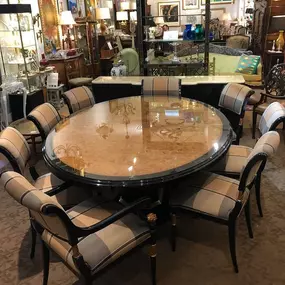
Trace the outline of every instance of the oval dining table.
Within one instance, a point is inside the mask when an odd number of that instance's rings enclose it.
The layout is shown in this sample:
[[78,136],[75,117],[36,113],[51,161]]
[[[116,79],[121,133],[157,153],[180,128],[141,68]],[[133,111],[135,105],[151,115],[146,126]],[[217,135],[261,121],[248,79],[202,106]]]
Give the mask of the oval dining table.
[[189,99],[159,96],[135,96],[108,101],[97,104],[72,115],[58,124],[50,133],[47,138],[43,150],[44,158],[51,171],[61,179],[87,184],[102,186],[129,187],[145,186],[162,183],[174,180],[206,168],[226,153],[234,138],[234,133],[229,122],[221,112],[213,107],[198,101]]

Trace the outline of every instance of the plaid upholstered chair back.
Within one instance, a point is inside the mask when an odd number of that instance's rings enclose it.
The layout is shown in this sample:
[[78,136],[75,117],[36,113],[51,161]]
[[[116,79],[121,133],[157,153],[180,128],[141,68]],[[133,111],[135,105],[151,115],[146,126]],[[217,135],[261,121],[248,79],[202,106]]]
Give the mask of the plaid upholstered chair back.
[[165,96],[181,98],[181,79],[179,79],[172,77],[145,77],[143,81],[142,82],[142,95],[147,96]]
[[21,133],[17,130],[11,127],[7,127],[1,132],[0,137],[0,151],[9,161],[15,171],[24,174],[24,171],[27,163],[30,158],[31,154],[29,146],[27,142]]
[[84,108],[91,106],[93,106],[95,103],[94,97],[91,91],[88,87],[85,86],[79,87],[66,91],[63,96],[71,114]]
[[262,135],[271,130],[275,130],[275,129],[279,124],[280,122],[285,121],[285,108],[278,102],[274,102],[269,105],[264,112],[260,120],[259,125],[259,129]]
[[236,114],[241,115],[244,113],[246,104],[248,99],[254,92],[252,89],[246,86],[240,84],[232,83],[228,83],[224,88],[221,93],[221,94],[219,102],[219,107],[229,110],[235,113]]
[[49,103],[45,103],[33,109],[27,117],[30,120],[36,125],[40,133],[43,140],[45,140],[50,131],[56,126],[56,124],[60,122],[61,118],[59,114],[55,108]]
[[247,159],[247,163],[241,174],[240,185],[241,188],[244,189],[250,185],[253,181],[258,172],[264,169],[267,158],[274,154],[277,150],[279,146],[280,142],[280,138],[279,134],[275,131],[270,131],[263,135],[256,144],[254,148],[250,154]]
[[45,212],[45,208],[47,205],[56,207],[58,210],[60,212],[68,218],[60,204],[54,199],[44,193],[44,192],[37,189],[28,182],[26,178],[21,175],[13,171],[9,171],[2,174],[1,179],[5,189],[11,197],[12,197],[18,202],[27,208],[28,208],[32,217],[42,228],[63,239],[67,241],[69,240],[68,233],[65,226],[60,218],[56,215],[49,215]]

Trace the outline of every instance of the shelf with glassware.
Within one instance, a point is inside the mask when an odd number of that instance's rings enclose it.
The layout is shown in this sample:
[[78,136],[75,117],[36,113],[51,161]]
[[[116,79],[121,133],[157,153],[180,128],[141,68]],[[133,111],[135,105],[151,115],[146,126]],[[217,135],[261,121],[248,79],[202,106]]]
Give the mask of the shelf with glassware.
[[74,35],[75,45],[83,55],[85,64],[87,70],[86,74],[90,75],[94,78],[99,75],[99,69],[100,55],[98,45],[98,36],[96,31],[97,21],[76,21],[76,25],[74,25]]
[[[175,66],[183,67],[181,72],[185,75],[208,75],[209,63],[209,43],[211,39],[210,29],[209,25],[210,21],[210,0],[206,0],[206,8],[204,13],[192,15],[184,15],[180,14],[170,15],[163,14],[155,16],[146,15],[147,11],[147,5],[146,0],[143,0],[137,14],[142,16],[142,22],[138,21],[138,38],[141,64],[144,75],[171,75],[179,73],[179,68],[175,70]],[[180,26],[181,19],[190,16],[201,18],[201,23],[196,22],[195,29],[192,22],[187,23],[183,32],[178,32],[171,28]],[[201,50],[201,54],[195,57],[190,54],[186,60],[183,56],[182,60],[179,55],[180,47],[184,48],[186,53],[187,45],[192,50]]]
[[1,67],[2,81],[4,82],[13,80],[22,82],[29,93],[34,92],[41,89],[41,82],[42,70],[40,69],[38,56],[36,40],[32,19],[31,10],[31,6],[24,4],[12,4],[8,5],[0,5],[0,41]]

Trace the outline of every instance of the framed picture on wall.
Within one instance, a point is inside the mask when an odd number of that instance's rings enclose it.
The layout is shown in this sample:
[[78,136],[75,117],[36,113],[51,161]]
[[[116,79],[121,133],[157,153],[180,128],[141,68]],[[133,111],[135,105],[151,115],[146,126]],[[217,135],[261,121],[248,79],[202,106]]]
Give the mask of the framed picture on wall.
[[69,10],[74,14],[78,12],[78,9],[77,0],[67,0],[68,10]]
[[164,23],[168,25],[169,26],[180,26],[180,16],[179,18],[180,12],[180,3],[179,1],[175,2],[159,2],[158,5],[158,15],[164,18]]
[[[217,9],[213,8],[215,9],[211,9],[210,14],[210,19],[214,19],[218,18],[221,22],[222,21],[222,17],[225,12],[225,8],[215,8]],[[205,14],[205,10],[201,10],[201,13],[204,14]]]
[[61,48],[61,43],[59,34],[58,17],[57,5],[56,0],[38,0],[42,30],[44,43],[44,47],[45,53],[49,53],[53,50],[57,50]]
[[[213,4],[233,4],[234,2],[234,0],[210,0],[210,3]],[[201,0],[201,5],[205,5],[206,4],[206,0]]]
[[184,10],[199,9],[199,1],[201,0],[183,0],[183,5],[182,9]]

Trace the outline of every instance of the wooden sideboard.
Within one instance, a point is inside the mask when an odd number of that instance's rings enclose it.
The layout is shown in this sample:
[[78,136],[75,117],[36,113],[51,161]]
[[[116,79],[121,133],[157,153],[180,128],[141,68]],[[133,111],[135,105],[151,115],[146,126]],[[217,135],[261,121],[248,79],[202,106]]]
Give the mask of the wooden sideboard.
[[75,59],[79,58],[80,74],[83,77],[88,77],[89,73],[88,69],[85,64],[84,62],[84,58],[83,54],[76,54],[78,55],[67,57],[68,58],[49,59],[49,64],[50,66],[54,66],[59,75],[59,83],[67,86],[68,85],[68,81],[66,73],[66,66],[65,61],[71,59]]

